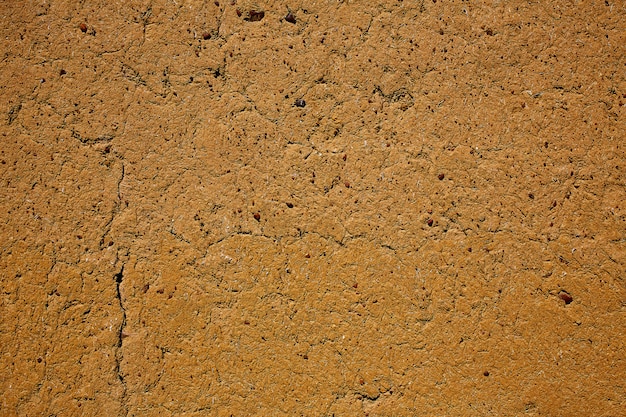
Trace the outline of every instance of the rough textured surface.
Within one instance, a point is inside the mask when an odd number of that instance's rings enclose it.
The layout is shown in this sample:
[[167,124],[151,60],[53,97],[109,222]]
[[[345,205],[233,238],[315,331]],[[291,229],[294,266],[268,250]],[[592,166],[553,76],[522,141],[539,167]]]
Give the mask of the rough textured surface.
[[9,1],[0,3],[0,112],[1,287],[0,384],[2,415],[222,416],[579,415],[616,416],[626,415],[626,150],[626,6],[623,1],[481,2],[457,1],[148,1]]

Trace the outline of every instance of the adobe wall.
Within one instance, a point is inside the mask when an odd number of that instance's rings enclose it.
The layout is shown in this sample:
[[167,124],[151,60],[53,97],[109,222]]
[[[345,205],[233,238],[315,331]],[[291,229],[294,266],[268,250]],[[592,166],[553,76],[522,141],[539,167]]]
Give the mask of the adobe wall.
[[0,366],[1,415],[220,416],[468,416],[617,416],[626,414],[626,283],[626,5],[623,1],[481,2],[433,0],[390,1],[24,1],[1,3],[0,113],[1,297]]

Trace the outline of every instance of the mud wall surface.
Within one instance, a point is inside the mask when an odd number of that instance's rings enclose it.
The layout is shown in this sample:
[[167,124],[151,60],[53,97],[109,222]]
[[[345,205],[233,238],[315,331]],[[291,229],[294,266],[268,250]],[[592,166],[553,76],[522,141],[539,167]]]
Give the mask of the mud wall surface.
[[10,1],[0,2],[0,221],[0,371],[1,415],[218,416],[439,416],[618,416],[626,414],[626,152],[626,3],[622,1],[257,1]]

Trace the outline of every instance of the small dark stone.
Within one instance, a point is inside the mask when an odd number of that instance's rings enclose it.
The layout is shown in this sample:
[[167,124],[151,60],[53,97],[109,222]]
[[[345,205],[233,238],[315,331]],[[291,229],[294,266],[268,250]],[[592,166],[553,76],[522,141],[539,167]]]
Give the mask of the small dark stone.
[[294,104],[298,107],[302,107],[302,108],[306,106],[306,104],[305,100],[301,99],[296,99]]
[[295,15],[291,12],[288,12],[284,19],[288,22],[294,24],[296,23],[296,19]]
[[66,73],[67,72],[63,69],[61,69],[59,73],[61,76],[65,75]]
[[258,11],[252,10],[248,12],[248,17],[244,20],[248,21],[253,22],[259,21],[263,19],[265,15],[265,11]]
[[288,202],[286,204],[288,208],[293,208],[294,205],[292,203]]
[[428,219],[427,223],[429,227],[432,227],[434,222],[435,221],[431,218],[432,219]]
[[484,371],[483,374],[486,378],[487,377],[491,374],[487,371]]
[[438,175],[438,179],[441,180],[443,180],[445,178],[445,174],[441,173]]
[[566,305],[570,304],[573,300],[573,298],[571,295],[564,291],[562,291],[559,293],[559,297],[564,301]]
[[202,35],[203,39],[205,40],[209,40],[211,38],[211,34],[208,32],[204,32]]
[[253,215],[253,216],[255,220],[260,221],[260,212],[259,214],[258,212]]
[[79,27],[80,29],[83,33],[87,32],[88,27],[87,26],[85,23],[81,23]]

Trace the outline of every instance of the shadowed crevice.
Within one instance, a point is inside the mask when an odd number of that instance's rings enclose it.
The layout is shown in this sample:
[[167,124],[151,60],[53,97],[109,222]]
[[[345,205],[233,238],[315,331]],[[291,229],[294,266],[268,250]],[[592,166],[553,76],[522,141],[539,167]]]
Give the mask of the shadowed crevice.
[[124,263],[119,271],[114,277],[116,288],[116,294],[122,314],[122,319],[119,328],[117,341],[116,345],[117,349],[116,354],[116,362],[115,371],[118,379],[122,385],[123,389],[121,400],[122,405],[125,409],[125,399],[127,390],[124,378],[121,371],[121,363],[123,359],[123,353],[122,346],[124,335],[124,330],[126,323],[126,313],[121,294],[120,288],[124,275]]

